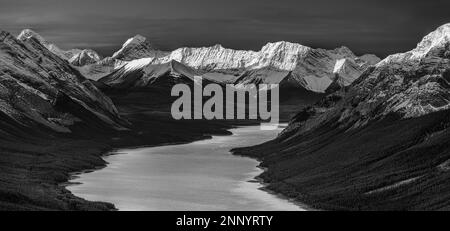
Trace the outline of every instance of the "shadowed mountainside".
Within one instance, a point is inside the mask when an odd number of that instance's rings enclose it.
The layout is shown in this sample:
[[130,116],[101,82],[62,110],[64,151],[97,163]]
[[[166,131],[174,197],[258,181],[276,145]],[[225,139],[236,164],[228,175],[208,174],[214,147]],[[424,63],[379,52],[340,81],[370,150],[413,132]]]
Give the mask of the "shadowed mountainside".
[[345,90],[331,94],[313,106],[304,109],[293,118],[285,131],[275,140],[253,147],[234,150],[235,154],[251,156],[262,160],[262,165],[269,169],[261,176],[270,183],[269,187],[318,208],[331,209],[368,210],[429,210],[450,209],[450,183],[448,185],[450,152],[450,51],[450,24],[446,24],[426,36],[413,51],[390,56],[365,72],[361,77]]

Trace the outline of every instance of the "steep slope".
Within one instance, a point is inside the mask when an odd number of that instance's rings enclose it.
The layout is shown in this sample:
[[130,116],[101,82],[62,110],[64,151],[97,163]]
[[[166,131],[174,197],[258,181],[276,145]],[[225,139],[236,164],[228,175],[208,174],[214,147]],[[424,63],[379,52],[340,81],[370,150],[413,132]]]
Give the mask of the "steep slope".
[[90,49],[86,49],[84,50],[83,50],[69,59],[69,63],[76,66],[83,66],[91,64],[94,64],[100,61],[101,59],[101,57],[94,51]]
[[446,167],[450,158],[450,51],[449,46],[450,24],[446,24],[426,36],[413,51],[390,56],[369,69],[345,91],[339,91],[328,96],[314,106],[302,110],[276,140],[251,148],[239,149],[236,153],[261,158],[264,166],[270,169],[262,176],[271,183],[271,188],[321,208],[332,209],[370,210],[391,209],[401,210],[430,209],[450,209],[450,185],[447,180],[450,175]]
[[33,38],[35,39],[50,51],[55,54],[59,57],[65,60],[69,60],[73,57],[83,51],[79,49],[73,49],[66,51],[61,49],[56,45],[49,42],[44,38],[40,35],[34,31],[30,29],[25,29],[18,35],[17,39],[24,41],[28,39]]
[[6,32],[0,32],[0,170],[0,210],[110,210],[115,208],[112,204],[97,202],[89,202],[74,196],[60,184],[67,181],[70,172],[78,171],[104,165],[100,155],[109,148],[107,143],[114,135],[128,133],[130,124],[121,117],[111,100],[80,74],[66,61],[47,49],[36,39],[32,37],[21,41]]
[[327,93],[331,93],[351,85],[355,80],[357,80],[368,66],[366,65],[362,67],[357,64],[352,60],[344,58],[337,61],[336,63],[333,71],[334,77],[331,84],[327,87],[326,91]]
[[[334,80],[334,70],[339,60],[345,59],[352,64],[352,71],[349,67],[342,70],[345,81],[339,81],[338,83],[344,86],[358,77],[368,66],[372,65],[378,61],[376,56],[372,55],[365,55],[361,57],[355,56],[348,48],[344,47],[338,48],[334,50],[314,49],[295,43],[283,42],[269,43],[263,47],[260,51],[254,51],[236,50],[225,48],[220,45],[216,45],[211,47],[191,48],[180,48],[171,52],[163,52],[155,50],[143,36],[137,36],[128,40],[119,51],[114,54],[113,58],[125,61],[130,61],[134,59],[150,58],[155,59],[151,62],[161,64],[176,61],[197,70],[215,80],[220,82],[220,75],[225,79],[222,82],[230,83],[232,79],[237,80],[234,76],[241,76],[239,82],[244,83],[250,83],[258,81],[257,79],[252,79],[254,75],[249,72],[259,73],[256,78],[263,76],[267,76],[269,80],[276,80],[281,75],[288,72],[292,72],[293,80],[297,81],[301,86],[310,91],[321,93],[325,92]],[[265,70],[270,70],[269,73],[260,75]],[[247,76],[247,80],[242,78],[243,75]],[[274,77],[269,75],[274,73]]]
[[[175,60],[193,68],[207,72],[223,70],[233,70],[243,72],[256,70],[260,73],[264,70],[268,70],[273,76],[267,73],[268,79],[277,80],[279,76],[287,72],[292,71],[293,78],[302,86],[306,89],[314,92],[323,93],[333,81],[334,77],[333,70],[338,60],[345,59],[351,60],[358,67],[352,72],[347,72],[347,78],[349,81],[357,78],[370,64],[363,59],[358,59],[348,48],[343,47],[333,50],[313,49],[299,44],[286,42],[267,43],[259,52],[227,49],[219,45],[211,47],[197,48],[181,48],[174,51],[168,56],[159,58],[160,63],[169,60]],[[252,75],[248,75],[248,80],[239,79],[240,82],[255,82],[258,80],[252,80]],[[373,63],[376,59],[372,57],[371,62]],[[259,74],[257,78],[262,77]]]
[[156,86],[160,87],[165,86],[170,90],[170,87],[178,83],[194,83],[194,76],[200,76],[199,72],[180,63],[173,61],[161,64],[153,64],[154,58],[144,58],[142,59],[134,60],[126,64],[122,67],[109,75],[102,78],[98,81],[113,88],[125,89],[144,88],[152,86]]
[[[285,79],[289,77],[290,73],[290,71],[281,71],[277,69],[270,67],[266,67],[268,68],[264,68],[246,71],[242,73],[234,83],[234,84],[238,85],[242,85],[244,86],[250,84],[279,84]],[[294,86],[297,83],[293,83]]]
[[[102,167],[107,164],[100,156],[114,148],[147,145],[158,145],[177,142],[189,142],[210,137],[204,134],[228,134],[229,124],[210,121],[174,121],[170,115],[170,107],[162,105],[168,101],[167,97],[160,99],[154,91],[148,91],[117,96],[114,101],[118,103],[122,117],[118,113],[110,98],[102,94],[90,81],[86,79],[67,62],[45,48],[40,42],[33,38],[22,41],[16,39],[8,33],[0,32],[0,210],[114,210],[113,204],[98,202],[90,202],[74,196],[64,187],[73,172]],[[171,68],[187,75],[189,70],[174,64]],[[124,118],[131,121],[130,125]]]
[[[0,93],[0,113],[11,122],[13,126],[27,127],[31,130],[37,127],[44,128],[56,132],[70,132],[73,124],[81,122],[89,124],[95,127],[102,126],[109,129],[124,129],[125,122],[120,118],[115,107],[110,99],[102,94],[92,83],[83,77],[66,62],[45,48],[38,40],[33,37],[21,41],[16,39],[7,32],[0,32]],[[0,128],[4,133],[8,133],[12,130],[6,131]]]
[[123,45],[121,49],[115,52],[111,57],[107,57],[101,60],[96,58],[92,55],[89,55],[88,62],[84,62],[80,63],[82,65],[76,65],[78,60],[74,59],[74,65],[78,66],[77,68],[83,75],[92,80],[96,81],[102,78],[115,72],[122,72],[118,70],[124,65],[132,61],[131,65],[138,60],[148,58],[152,58],[159,57],[167,55],[167,52],[165,52],[154,49],[152,45],[148,42],[146,38],[140,35],[137,35],[127,40]]
[[75,68],[87,78],[96,81],[110,74],[121,67],[127,63],[127,62],[116,59],[110,58],[112,57],[107,57],[95,63],[82,66],[76,66]]
[[340,86],[348,86],[354,82],[362,73],[363,69],[354,62],[352,60],[346,59],[341,59],[336,62],[333,72],[336,76],[335,82],[336,80]]
[[35,39],[50,51],[62,59],[66,60],[70,63],[75,66],[83,66],[87,65],[94,64],[100,61],[101,59],[100,55],[96,52],[90,49],[79,49],[63,50],[56,45],[48,41],[43,37],[34,31],[30,29],[24,29],[17,37],[18,40],[25,41],[31,38]]
[[[269,70],[266,74],[267,83],[280,83],[282,76],[287,77],[285,73],[290,72],[290,79],[286,81],[310,91],[320,93],[324,93],[335,80],[339,87],[348,86],[361,75],[363,71],[369,67],[369,63],[357,57],[346,47],[342,47],[331,51],[320,49],[313,49],[302,47],[298,48],[294,48],[290,45],[281,45],[284,43],[279,43],[272,47],[269,46],[262,49],[265,51],[274,52],[276,55],[269,59],[271,60],[268,64],[261,63],[257,66],[269,66],[270,68],[253,69],[260,74],[264,69]],[[240,78],[238,82],[258,82],[262,75],[253,75],[249,74],[247,79]],[[280,54],[285,54],[293,51],[293,54],[284,57],[276,61],[273,57],[280,57]],[[285,61],[291,59],[292,63]],[[298,53],[299,51],[304,53]]]
[[122,46],[122,48],[113,54],[111,58],[126,61],[130,61],[138,59],[145,58],[158,57],[166,55],[168,53],[154,49],[150,42],[144,37],[140,35],[137,35],[132,38],[128,39]]
[[382,60],[378,57],[372,54],[367,54],[360,56],[359,59],[360,60],[364,62],[365,62],[370,65],[374,65],[381,61]]
[[[67,60],[89,79],[97,80],[121,68],[125,63],[142,59],[153,58],[153,64],[162,64],[176,61],[194,69],[201,71],[205,78],[224,83],[230,83],[237,80],[237,76],[244,75],[248,71],[258,70],[260,74],[262,70],[271,69],[270,73],[274,73],[273,69],[279,72],[268,79],[274,79],[286,72],[292,71],[293,79],[307,90],[319,93],[323,93],[330,89],[340,88],[348,85],[358,77],[368,66],[373,65],[380,60],[374,55],[364,55],[360,57],[355,56],[348,48],[343,47],[333,50],[315,49],[295,43],[283,42],[268,43],[258,51],[233,50],[217,45],[210,47],[191,48],[187,47],[177,49],[171,52],[160,51],[153,47],[145,37],[137,35],[129,39],[123,44],[121,49],[116,52],[111,56],[102,61],[96,52],[88,49],[84,50],[74,49],[69,51],[65,51],[50,43],[33,31],[28,29],[23,31],[18,37],[21,41],[33,37],[48,49],[63,59]],[[334,71],[343,59],[347,60],[345,67],[341,71],[341,77],[336,80]],[[251,80],[252,75],[247,75],[249,79],[240,82],[254,82],[257,80]]]

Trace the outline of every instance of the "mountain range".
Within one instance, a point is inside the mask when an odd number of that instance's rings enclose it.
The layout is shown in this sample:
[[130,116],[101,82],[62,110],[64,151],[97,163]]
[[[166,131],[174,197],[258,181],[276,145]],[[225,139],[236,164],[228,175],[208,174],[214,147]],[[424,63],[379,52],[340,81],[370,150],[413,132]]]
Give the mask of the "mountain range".
[[[292,86],[323,94],[334,81],[341,87],[350,85],[365,69],[379,61],[378,57],[371,55],[367,55],[360,57],[355,56],[348,48],[344,47],[333,50],[314,49],[298,44],[286,42],[269,43],[258,52],[227,49],[219,45],[200,48],[182,48],[169,52],[164,52],[153,49],[142,36],[137,36],[128,40],[120,51],[116,52],[112,58],[119,57],[124,57],[121,64],[115,69],[127,76],[127,70],[142,70],[145,66],[163,64],[174,61],[191,69],[196,70],[199,74],[212,81],[223,83],[246,84],[254,84],[265,83],[278,84],[282,82],[289,82]],[[116,78],[120,77],[115,72]]]
[[[331,86],[335,88],[348,86],[370,66],[375,64],[381,60],[374,55],[365,55],[358,57],[346,47],[341,47],[333,50],[315,49],[295,43],[283,42],[268,43],[259,51],[249,51],[228,49],[218,45],[210,47],[193,48],[183,47],[170,52],[156,50],[144,36],[137,35],[127,40],[120,49],[110,57],[100,60],[100,56],[91,50],[76,50],[63,51],[55,45],[48,42],[36,33],[30,30],[24,30],[17,38],[34,37],[55,54],[66,59],[88,78],[96,80],[106,77],[106,79],[115,79],[114,86],[119,86],[121,81],[125,82],[127,86],[131,87],[130,78],[137,80],[136,87],[142,87],[142,81],[136,79],[143,78],[155,78],[159,76],[149,76],[144,70],[159,65],[163,65],[175,61],[179,66],[184,65],[183,69],[190,69],[195,70],[196,74],[215,82],[224,83],[244,84],[267,83],[278,84],[282,82],[287,83],[295,87],[318,93],[325,93]],[[144,74],[141,76],[135,76],[139,72]]]
[[448,166],[450,155],[450,24],[445,24],[423,38],[416,48],[408,52],[391,55],[368,69],[348,88],[330,94],[314,105],[301,110],[291,121],[288,126],[277,139],[255,147],[235,150],[236,154],[247,155],[260,158],[268,171],[262,176],[270,183],[272,189],[314,205],[319,208],[332,209],[369,210],[391,209],[402,210],[449,209],[450,186],[446,181],[449,176]]
[[[202,121],[198,124],[168,120],[167,103],[154,86],[168,87],[180,82],[190,82],[199,74],[212,83],[243,85],[265,83],[279,83],[285,90],[294,88],[299,97],[303,91],[320,95],[320,100],[311,106],[295,104],[296,115],[292,118],[288,126],[276,139],[257,146],[233,150],[237,154],[258,158],[267,170],[262,176],[271,189],[321,209],[377,210],[384,209],[450,209],[450,187],[448,183],[450,151],[450,24],[445,24],[423,38],[413,50],[389,56],[382,60],[373,55],[358,56],[344,46],[333,50],[317,49],[289,42],[268,43],[258,51],[233,50],[219,46],[192,48],[180,48],[173,51],[160,51],[139,35],[127,40],[120,49],[109,57],[103,58],[91,49],[62,50],[32,30],[24,30],[17,38],[6,32],[0,32],[0,133],[2,152],[0,165],[6,169],[0,177],[0,207],[18,204],[32,208],[46,207],[39,198],[52,198],[52,208],[63,209],[79,208],[86,203],[76,200],[56,184],[66,181],[70,172],[97,166],[101,162],[99,155],[113,142],[142,145],[146,142],[162,143],[184,141],[204,136],[210,129],[216,131],[227,126]],[[96,137],[105,144],[76,135],[81,133],[91,135],[97,130],[103,131]],[[78,142],[84,146],[71,149],[64,146]]]
[[[21,37],[20,41],[7,32],[0,32],[0,100],[1,104],[0,109],[3,124],[0,128],[1,134],[23,131],[27,127],[39,127],[58,132],[70,132],[70,126],[83,120],[92,126],[96,124],[120,130],[125,128],[126,121],[121,119],[112,101],[95,87],[93,83],[83,76],[67,62],[54,53],[49,51],[39,40],[32,37]],[[49,45],[52,49],[58,49],[54,46]]]

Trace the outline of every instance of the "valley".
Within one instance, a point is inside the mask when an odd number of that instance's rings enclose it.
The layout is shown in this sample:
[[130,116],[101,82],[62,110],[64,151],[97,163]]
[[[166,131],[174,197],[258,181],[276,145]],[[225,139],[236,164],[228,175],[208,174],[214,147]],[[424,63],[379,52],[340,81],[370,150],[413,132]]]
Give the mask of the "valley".
[[295,198],[317,208],[335,210],[449,210],[449,197],[448,172],[441,170],[449,158],[450,106],[449,62],[450,24],[445,24],[423,38],[414,50],[389,56],[365,72],[347,90],[330,94],[311,107],[304,109],[292,119],[287,129],[275,140],[254,147],[233,150],[237,154],[258,158],[268,170],[262,177],[270,184],[270,188]]
[[[172,119],[171,106],[177,97],[171,96],[171,87],[180,83],[195,86],[195,76],[202,76],[204,83],[212,83],[222,87],[229,83],[243,88],[256,84],[278,84],[280,92],[280,121],[290,123],[280,134],[243,144],[247,147],[229,145],[219,156],[227,155],[232,147],[234,155],[256,158],[265,170],[260,177],[270,190],[317,209],[334,210],[449,210],[450,192],[448,165],[450,157],[450,24],[444,24],[427,35],[410,51],[391,55],[381,60],[374,55],[356,55],[347,47],[326,50],[283,41],[266,43],[259,51],[229,49],[219,45],[208,47],[183,47],[170,51],[157,50],[145,37],[138,35],[127,40],[120,49],[109,57],[103,57],[89,48],[63,50],[32,30],[25,30],[16,37],[7,32],[0,32],[0,204],[0,210],[117,210],[113,203],[88,201],[74,195],[66,187],[74,173],[89,171],[100,172],[108,169],[104,156],[114,150],[135,147],[156,147],[170,144],[187,145],[198,144],[225,135],[230,139],[234,137],[229,130],[242,126],[260,125],[260,120],[176,120]],[[237,141],[251,140],[262,133]]]

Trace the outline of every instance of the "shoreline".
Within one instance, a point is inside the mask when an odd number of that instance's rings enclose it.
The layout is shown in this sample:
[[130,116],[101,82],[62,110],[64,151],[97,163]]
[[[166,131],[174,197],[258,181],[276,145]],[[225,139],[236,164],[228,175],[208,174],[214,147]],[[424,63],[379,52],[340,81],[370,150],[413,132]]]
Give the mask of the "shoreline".
[[259,158],[240,154],[237,154],[233,149],[229,152],[233,155],[251,159],[256,160],[259,164],[256,168],[260,169],[264,172],[262,172],[258,175],[254,177],[254,181],[258,183],[262,186],[259,189],[275,196],[281,199],[286,200],[294,204],[299,207],[305,211],[324,211],[321,209],[319,209],[306,204],[300,201],[295,198],[287,196],[283,192],[279,192],[275,190],[271,189],[269,189],[270,183],[266,182],[263,177],[260,176],[269,170],[268,169],[267,167],[263,167],[260,165],[263,161]]
[[[211,135],[206,135],[197,137],[190,141],[170,142],[163,143],[159,144],[143,145],[138,145],[127,147],[119,147],[111,148],[107,150],[103,150],[101,154],[98,155],[101,160],[102,160],[103,164],[87,169],[74,171],[68,173],[67,179],[61,183],[56,184],[56,187],[61,187],[69,192],[73,196],[80,199],[88,202],[108,204],[113,205],[113,208],[107,211],[120,211],[113,203],[102,201],[90,201],[84,198],[78,196],[72,193],[67,187],[73,185],[78,185],[83,183],[77,182],[70,182],[73,180],[79,178],[79,175],[101,170],[107,167],[109,163],[105,159],[104,157],[116,155],[126,154],[124,153],[115,152],[117,150],[130,148],[136,148],[155,147],[167,145],[175,145],[186,144],[198,141],[203,140],[211,139],[213,135],[209,134]],[[224,134],[225,137],[230,134]],[[227,132],[230,129],[226,129]]]
[[[126,147],[112,148],[111,150],[107,151],[100,155],[100,158],[104,161],[104,165],[89,169],[69,173],[69,177],[66,182],[60,184],[57,186],[63,187],[76,197],[89,201],[72,193],[73,192],[66,188],[71,185],[83,184],[79,182],[70,182],[80,177],[80,175],[97,171],[101,170],[107,167],[109,163],[106,161],[104,157],[115,155],[127,154],[122,152],[118,152],[119,150],[157,147],[188,144],[199,141],[209,140],[213,138],[213,136],[230,136],[234,134],[229,130],[240,128],[248,127],[254,125],[236,125],[238,126],[233,126],[226,130],[230,134],[220,134],[216,135],[212,134],[205,135],[204,137],[200,137],[191,141],[183,142],[170,142],[158,144],[146,145],[142,145]],[[264,181],[264,179],[260,177],[268,169],[260,166],[261,162],[262,163],[259,159],[247,156],[241,155],[236,155],[232,150],[236,148],[232,148],[227,152],[234,156],[238,156],[255,160],[259,163],[254,167],[263,171],[263,172],[256,175],[251,180],[246,180],[251,183],[255,183],[259,184],[258,190],[260,190],[272,195],[279,199],[287,201],[293,204],[302,210],[306,211],[315,210],[300,202],[281,193],[275,191],[268,188],[268,183]],[[120,211],[115,205],[116,204],[109,202],[97,201],[103,203],[108,203],[114,205],[114,210],[112,211]]]
[[[260,188],[259,189],[275,196],[279,198],[290,202],[297,206],[305,211],[321,211],[317,209],[315,209],[299,201],[294,198],[289,197],[279,192],[270,189],[267,187],[271,184],[266,182],[265,181],[262,177],[259,176],[267,171],[267,168],[258,166],[256,167],[264,171],[263,172],[254,178],[262,187]],[[258,159],[257,162],[261,163]]]

